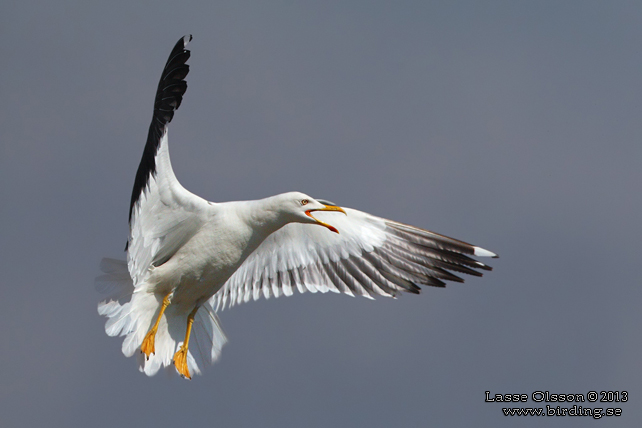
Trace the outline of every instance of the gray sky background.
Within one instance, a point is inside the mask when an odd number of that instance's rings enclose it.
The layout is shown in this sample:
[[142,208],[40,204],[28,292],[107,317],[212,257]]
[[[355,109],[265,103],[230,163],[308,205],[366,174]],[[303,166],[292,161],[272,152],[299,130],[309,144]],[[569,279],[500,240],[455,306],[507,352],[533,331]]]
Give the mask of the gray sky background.
[[[350,1],[254,2],[20,2],[0,5],[0,272],[0,418],[2,426],[94,427],[189,426],[243,427],[542,426],[637,426],[642,418],[640,239],[642,132],[642,3],[577,1],[501,2]],[[124,257],[129,197],[148,128],[158,78],[174,42],[192,32],[189,89],[169,131],[175,174],[188,190],[214,201],[262,198],[291,189],[462,239],[501,254],[491,274],[395,300],[307,294],[248,303],[220,314],[229,341],[219,362],[191,382],[161,374],[148,379],[120,351],[122,340],[105,336],[93,284],[101,257]],[[620,418],[503,417],[500,403],[483,403],[486,389],[494,393],[629,391],[629,402],[597,405],[624,408]]]

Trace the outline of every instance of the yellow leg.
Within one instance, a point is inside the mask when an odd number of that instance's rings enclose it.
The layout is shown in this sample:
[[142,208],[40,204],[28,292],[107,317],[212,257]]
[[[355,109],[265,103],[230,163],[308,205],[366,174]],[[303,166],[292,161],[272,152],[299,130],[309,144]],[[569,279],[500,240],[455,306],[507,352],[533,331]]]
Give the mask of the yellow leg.
[[142,342],[141,347],[141,353],[145,353],[147,360],[151,354],[155,353],[155,337],[161,319],[167,307],[170,303],[170,299],[171,293],[169,293],[163,300],[158,317],[154,325],[148,332]]
[[198,306],[188,315],[187,322],[187,326],[185,338],[183,343],[173,357],[173,361],[178,372],[184,377],[188,379],[191,379],[187,364],[187,359],[188,347],[191,330],[194,320],[195,315],[199,307]]

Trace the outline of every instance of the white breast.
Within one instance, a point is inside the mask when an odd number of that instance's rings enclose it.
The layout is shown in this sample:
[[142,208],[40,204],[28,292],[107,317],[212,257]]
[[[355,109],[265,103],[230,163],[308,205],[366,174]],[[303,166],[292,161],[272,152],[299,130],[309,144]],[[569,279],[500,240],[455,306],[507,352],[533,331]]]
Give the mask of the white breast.
[[242,212],[244,207],[237,202],[227,204],[218,204],[218,208],[193,237],[180,248],[166,263],[153,269],[148,279],[148,290],[163,295],[173,290],[172,306],[179,306],[181,312],[190,312],[195,306],[204,302],[214,295],[263,241],[272,230],[260,231],[248,224]]

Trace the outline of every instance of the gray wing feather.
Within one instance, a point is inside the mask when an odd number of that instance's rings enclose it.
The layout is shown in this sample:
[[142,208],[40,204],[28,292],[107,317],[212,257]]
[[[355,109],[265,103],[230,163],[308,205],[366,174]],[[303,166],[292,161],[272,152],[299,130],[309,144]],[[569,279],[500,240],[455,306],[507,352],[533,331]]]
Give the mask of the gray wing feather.
[[211,300],[212,307],[219,309],[263,296],[267,298],[292,295],[295,289],[302,293],[309,292],[337,292],[371,298],[377,295],[396,297],[402,292],[418,294],[421,286],[445,287],[445,281],[464,282],[455,272],[477,276],[483,276],[478,270],[491,270],[492,268],[470,257],[475,254],[476,247],[461,241],[401,223],[383,219],[355,210],[346,208],[347,216],[324,213],[317,213],[325,216],[322,220],[334,226],[340,231],[338,235],[316,225],[290,224],[269,236],[246,261]]

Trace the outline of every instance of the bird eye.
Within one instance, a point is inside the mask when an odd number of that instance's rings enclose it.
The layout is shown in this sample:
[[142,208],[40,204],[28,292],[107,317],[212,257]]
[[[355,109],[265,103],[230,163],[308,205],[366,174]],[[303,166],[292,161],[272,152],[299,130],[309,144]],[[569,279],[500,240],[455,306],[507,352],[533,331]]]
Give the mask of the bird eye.
[[301,205],[306,205],[310,202],[306,199],[302,199],[304,200],[301,200]]

